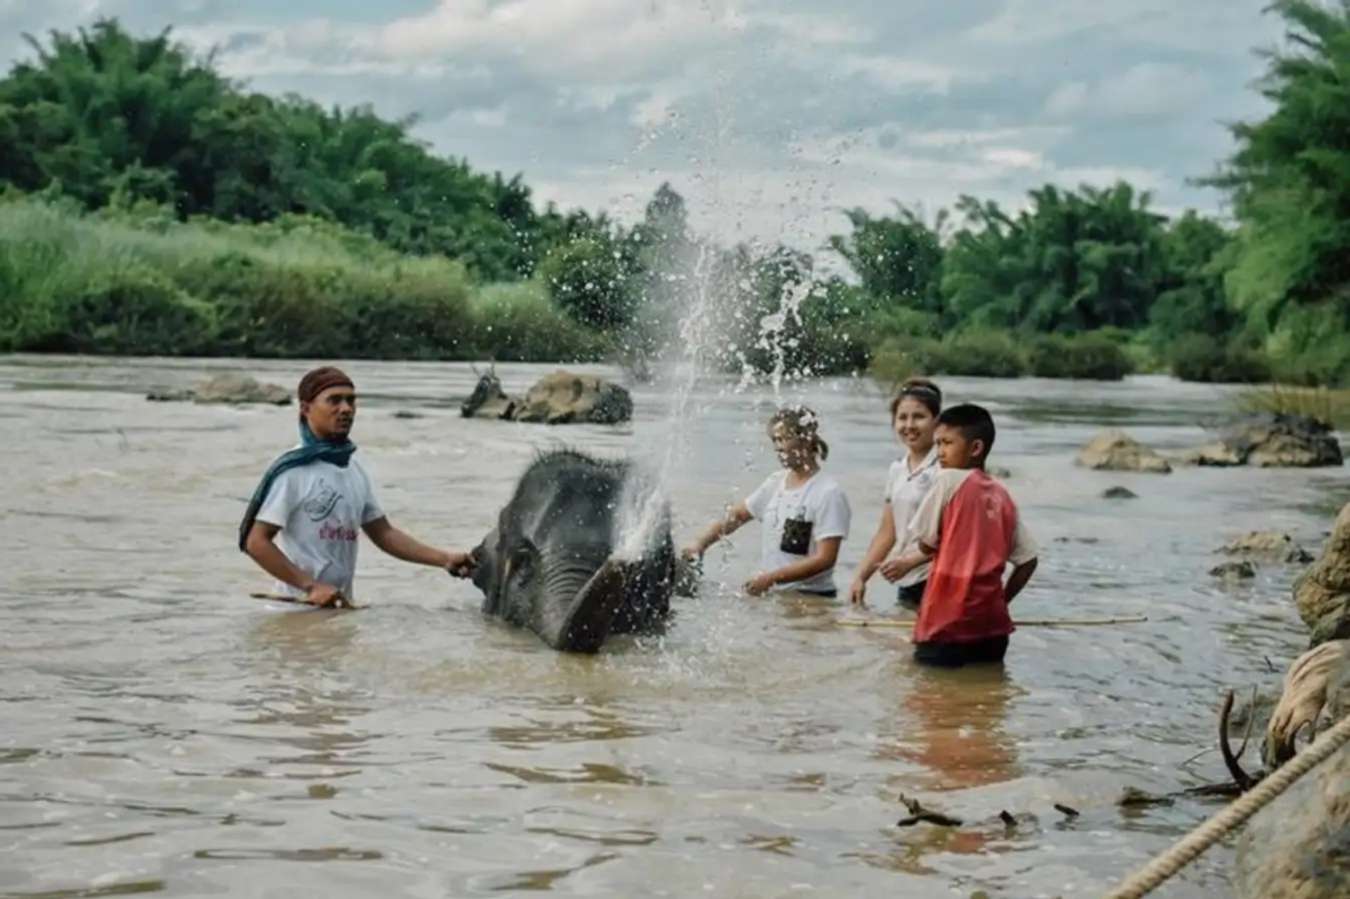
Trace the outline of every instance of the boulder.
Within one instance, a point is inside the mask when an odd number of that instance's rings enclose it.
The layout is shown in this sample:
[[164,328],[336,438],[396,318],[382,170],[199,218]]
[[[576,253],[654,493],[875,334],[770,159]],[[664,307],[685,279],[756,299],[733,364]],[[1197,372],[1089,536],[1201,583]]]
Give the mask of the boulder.
[[1180,454],[1177,458],[1183,464],[1200,466],[1221,467],[1239,466],[1246,463],[1246,457],[1234,448],[1221,442],[1216,442],[1188,450]]
[[1328,640],[1350,637],[1350,502],[1341,509],[1319,558],[1299,577],[1294,586],[1294,599],[1300,615],[1305,623],[1313,630],[1313,645]]
[[1248,560],[1224,562],[1208,571],[1210,575],[1218,578],[1238,580],[1255,578],[1255,568]]
[[517,401],[505,393],[495,371],[491,369],[481,374],[474,390],[461,406],[462,417],[469,417],[493,419],[510,419],[517,405]]
[[147,394],[145,399],[155,402],[187,402],[194,400],[195,394],[191,388],[154,387]]
[[[1238,895],[1247,899],[1328,899],[1350,895],[1350,749],[1342,748],[1248,821],[1237,843],[1234,885]],[[1271,721],[1271,728],[1300,725],[1299,715],[1318,715],[1317,705],[1324,722],[1335,722],[1350,714],[1350,651],[1343,645],[1324,644],[1294,663],[1286,682],[1286,692]],[[1313,672],[1316,683],[1296,684],[1299,673]],[[1281,717],[1286,706],[1297,717],[1287,720]],[[1312,691],[1324,693],[1325,703],[1310,695]],[[1291,683],[1300,694],[1289,697]]]
[[1092,469],[1101,470],[1167,473],[1171,471],[1171,465],[1153,450],[1139,443],[1119,429],[1108,429],[1098,435],[1080,451],[1077,458],[1078,464]]
[[1101,495],[1103,499],[1129,499],[1138,498],[1137,494],[1125,487],[1117,485],[1106,489]]
[[251,377],[235,373],[225,373],[211,377],[197,385],[193,392],[193,400],[200,404],[246,404],[257,403],[277,405],[287,405],[292,401],[291,393],[286,388],[273,384],[261,383]]
[[595,376],[574,374],[564,371],[558,371],[539,380],[528,392],[513,411],[512,418],[517,421],[546,423],[551,424],[582,423],[611,424],[631,420],[633,406],[631,396],[625,388]]
[[1249,417],[1230,429],[1221,439],[1221,443],[1243,457],[1246,463],[1260,467],[1310,467],[1343,465],[1343,459],[1338,440],[1330,426],[1311,417],[1279,413],[1268,413]]
[[1340,899],[1350,895],[1350,749],[1342,749],[1292,786],[1248,822],[1238,840],[1234,882],[1236,894],[1244,899]]
[[1262,756],[1272,770],[1288,761],[1297,752],[1299,738],[1310,742],[1314,735],[1334,723],[1322,714],[1328,710],[1329,687],[1350,660],[1350,640],[1330,640],[1306,652],[1292,663],[1283,681],[1281,694],[1268,722]]
[[1222,553],[1267,561],[1295,564],[1303,564],[1312,562],[1314,557],[1306,550],[1297,544],[1289,534],[1272,531],[1253,531],[1232,540],[1218,550]]

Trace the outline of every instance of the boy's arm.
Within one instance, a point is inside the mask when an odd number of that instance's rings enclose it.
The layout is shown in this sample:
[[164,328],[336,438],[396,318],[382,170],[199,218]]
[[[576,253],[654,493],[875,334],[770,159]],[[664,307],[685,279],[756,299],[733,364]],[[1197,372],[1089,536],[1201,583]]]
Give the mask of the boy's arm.
[[1034,557],[1029,560],[1017,565],[1013,570],[1005,586],[1005,599],[1007,604],[1011,604],[1012,602],[1025,586],[1037,568],[1038,560]]
[[1015,566],[1005,585],[1005,599],[1009,605],[1021,591],[1036,570],[1039,548],[1019,516],[1013,533],[1013,546],[1008,560]]
[[843,537],[829,537],[819,539],[816,553],[807,558],[768,572],[757,575],[745,584],[746,592],[753,596],[761,595],[773,586],[804,580],[831,568],[836,564]]

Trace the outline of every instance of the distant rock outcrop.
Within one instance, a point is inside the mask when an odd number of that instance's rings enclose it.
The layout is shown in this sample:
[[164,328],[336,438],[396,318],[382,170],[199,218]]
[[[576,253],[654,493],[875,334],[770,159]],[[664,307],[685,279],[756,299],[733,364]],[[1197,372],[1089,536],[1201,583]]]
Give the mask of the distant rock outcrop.
[[1259,467],[1318,467],[1343,465],[1343,457],[1338,440],[1331,427],[1311,417],[1280,413],[1267,413],[1248,417],[1227,430],[1218,441],[1185,452],[1179,457],[1184,463],[1205,466],[1253,465]]
[[236,373],[224,373],[210,377],[191,388],[155,388],[147,393],[147,400],[160,402],[193,401],[200,404],[256,404],[287,405],[293,400],[290,391],[278,385],[260,382],[249,376]]
[[1171,465],[1159,454],[1117,429],[1109,429],[1099,434],[1078,453],[1077,462],[1082,466],[1098,470],[1170,473]]
[[461,407],[463,416],[554,424],[577,423],[610,424],[631,420],[633,408],[631,396],[625,388],[596,376],[575,374],[561,370],[541,378],[522,398],[517,399],[507,395],[493,371],[482,374],[474,392]]

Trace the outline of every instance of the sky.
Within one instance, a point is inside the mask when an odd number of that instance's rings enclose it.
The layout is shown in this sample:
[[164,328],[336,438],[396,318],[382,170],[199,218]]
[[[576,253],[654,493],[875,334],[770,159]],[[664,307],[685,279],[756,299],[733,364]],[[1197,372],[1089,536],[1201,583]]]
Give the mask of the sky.
[[695,228],[720,239],[781,242],[812,251],[848,228],[842,210],[859,207],[883,214],[897,202],[921,207],[929,217],[968,194],[1020,208],[1028,190],[1045,183],[1106,185],[1121,177],[1152,193],[1156,209],[1173,215],[1189,207],[1223,215],[1223,195],[1194,183],[1233,151],[1228,124],[1262,117],[1267,107],[1253,87],[1264,66],[1255,49],[1276,47],[1284,29],[1262,0],[831,0],[217,0],[0,0],[0,59],[7,63],[32,56],[20,34],[74,29],[107,15],[142,33],[172,26],[177,39],[203,52],[214,49],[220,69],[257,91],[300,94],[327,104],[368,104],[387,118],[417,117],[413,133],[440,154],[465,158],[477,169],[523,175],[539,202],[601,210],[633,222],[659,184],[668,180],[686,199]]

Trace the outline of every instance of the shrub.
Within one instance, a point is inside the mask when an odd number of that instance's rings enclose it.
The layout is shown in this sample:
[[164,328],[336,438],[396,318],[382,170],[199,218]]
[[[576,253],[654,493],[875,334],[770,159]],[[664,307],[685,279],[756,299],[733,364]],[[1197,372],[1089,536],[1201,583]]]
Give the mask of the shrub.
[[619,254],[609,242],[583,237],[556,248],[540,263],[540,274],[554,302],[579,323],[598,329],[616,329],[628,325],[633,319],[637,304],[635,290],[628,277]]
[[1182,380],[1191,381],[1229,383],[1255,383],[1269,380],[1271,375],[1269,361],[1259,352],[1236,343],[1225,344],[1208,335],[1194,334],[1182,337],[1173,344],[1170,355],[1173,374]]
[[943,343],[939,367],[932,369],[943,374],[1009,378],[1019,377],[1026,372],[1026,364],[1016,340],[1010,333],[1003,331],[973,331],[957,335]]
[[551,302],[544,286],[536,281],[488,285],[479,289],[470,301],[470,327],[472,355],[502,361],[548,362],[600,360],[611,351],[611,341],[605,336],[582,326],[563,313]]
[[1120,344],[1099,331],[1075,335],[1039,335],[1032,339],[1027,355],[1029,373],[1040,377],[1103,380],[1120,380],[1133,370],[1133,363]]
[[941,373],[942,352],[939,342],[928,338],[889,338],[873,350],[869,372],[876,379],[886,384],[895,384],[913,375]]

